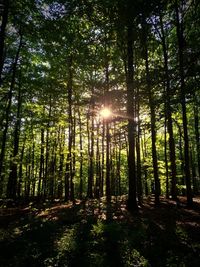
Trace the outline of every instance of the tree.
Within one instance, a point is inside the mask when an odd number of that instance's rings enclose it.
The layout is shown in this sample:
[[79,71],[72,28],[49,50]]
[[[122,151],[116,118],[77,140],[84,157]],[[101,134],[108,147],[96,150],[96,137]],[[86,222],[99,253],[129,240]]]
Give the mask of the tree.
[[1,8],[3,9],[2,16],[1,28],[0,33],[0,85],[2,82],[2,73],[4,61],[5,56],[5,52],[4,50],[5,44],[6,28],[8,20],[9,6],[9,0],[4,0]]
[[176,22],[176,26],[178,45],[178,50],[179,66],[180,86],[180,97],[182,109],[183,124],[184,140],[184,167],[186,183],[187,193],[187,202],[189,206],[191,206],[193,202],[192,196],[191,183],[191,178],[189,162],[190,162],[189,157],[189,142],[187,124],[188,124],[187,120],[186,99],[186,94],[184,68],[183,54],[184,48],[183,25],[181,21],[180,23],[180,16],[179,12],[178,1],[176,0],[175,3]]

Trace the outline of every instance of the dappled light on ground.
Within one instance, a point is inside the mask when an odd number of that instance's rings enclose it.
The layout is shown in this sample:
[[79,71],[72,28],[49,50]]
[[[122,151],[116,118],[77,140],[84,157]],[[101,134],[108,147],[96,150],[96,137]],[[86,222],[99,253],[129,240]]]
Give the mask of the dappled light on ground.
[[175,202],[170,200],[162,199],[159,207],[154,207],[152,198],[144,200],[143,208],[134,214],[130,214],[126,209],[126,197],[112,198],[111,202],[107,203],[105,198],[98,200],[86,200],[82,201],[78,200],[74,203],[32,203],[25,207],[18,207],[14,210],[5,209],[1,209],[0,226],[0,246],[1,256],[0,267],[11,266],[19,267],[36,266],[47,267],[58,266],[62,267],[67,266],[138,266],[199,266],[200,254],[200,206],[197,198],[194,209],[189,209],[185,206],[181,208],[177,207]]

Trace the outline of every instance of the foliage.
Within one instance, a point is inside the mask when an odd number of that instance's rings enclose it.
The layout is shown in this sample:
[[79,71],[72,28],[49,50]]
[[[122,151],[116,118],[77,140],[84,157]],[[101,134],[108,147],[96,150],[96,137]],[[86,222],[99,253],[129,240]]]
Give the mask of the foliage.
[[[4,34],[2,26],[2,55],[3,63],[0,93],[0,125],[2,130],[0,133],[1,165],[0,169],[1,197],[9,197],[15,199],[36,197],[65,199],[88,196],[88,187],[92,187],[92,197],[106,195],[106,176],[109,180],[112,195],[127,194],[131,188],[128,178],[130,165],[128,164],[130,137],[128,122],[134,121],[133,131],[134,141],[138,146],[133,147],[135,158],[132,163],[136,168],[136,179],[142,190],[137,187],[137,196],[156,192],[155,174],[157,173],[161,189],[161,194],[165,194],[168,188],[172,191],[174,178],[177,192],[184,195],[189,189],[186,181],[190,181],[195,195],[199,192],[200,159],[199,154],[199,55],[198,50],[199,28],[199,5],[194,1],[176,1],[172,3],[160,1],[134,1],[87,1],[36,1],[19,0],[9,2],[8,18]],[[109,131],[106,135],[106,121],[99,116],[100,109],[107,104],[112,109],[113,115],[108,121]],[[128,114],[129,92],[130,60],[133,60],[132,107],[133,114]],[[183,118],[181,92],[184,94],[187,124]],[[189,172],[186,176],[184,167],[187,163],[184,156],[189,156]],[[183,48],[178,41],[179,22],[183,40]],[[3,26],[5,5],[2,5],[1,23]],[[134,36],[129,36],[128,30],[130,26]],[[185,144],[187,130],[190,142]],[[132,45],[128,48],[129,37],[132,38]],[[180,21],[177,21],[176,2]],[[183,63],[180,62],[180,51],[183,55]],[[184,77],[180,77],[181,64]],[[134,54],[129,58],[130,47]],[[174,142],[174,155],[172,149],[172,138]],[[183,152],[188,146],[188,153]],[[171,118],[171,134],[169,131]],[[166,70],[166,55],[168,65]],[[185,87],[183,91],[181,81]],[[175,164],[176,171],[172,170]]]

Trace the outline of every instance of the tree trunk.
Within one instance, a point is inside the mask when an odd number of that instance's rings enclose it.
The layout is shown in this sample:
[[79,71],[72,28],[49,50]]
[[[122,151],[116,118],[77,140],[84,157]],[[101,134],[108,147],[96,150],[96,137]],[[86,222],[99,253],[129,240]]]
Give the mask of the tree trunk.
[[45,147],[44,140],[44,127],[42,127],[41,130],[41,137],[40,152],[40,160],[39,175],[38,189],[38,193],[37,193],[40,198],[41,194],[41,184],[44,178],[44,145]]
[[70,198],[72,201],[72,194],[70,186],[71,186],[70,182],[72,183],[72,142],[73,142],[72,137],[72,129],[73,125],[72,112],[72,79],[73,81],[72,72],[72,55],[71,57],[70,55],[68,65],[69,63],[69,81],[67,86],[68,100],[68,120],[69,124],[68,129],[68,152],[66,165],[65,182],[65,201],[69,200]]
[[80,164],[79,175],[80,179],[79,184],[79,198],[82,199],[83,197],[83,143],[82,134],[83,134],[82,130],[82,126],[81,115],[80,108],[78,108],[78,112],[79,126],[79,139],[80,155]]
[[200,179],[200,143],[199,126],[199,122],[198,107],[196,104],[195,106],[196,102],[194,105],[194,117],[195,123],[194,121],[195,125],[194,124],[195,128],[195,132],[196,146],[196,152],[197,162],[198,176],[197,174],[198,180],[196,180],[196,194],[199,193],[200,187],[199,189]]
[[146,144],[146,139],[145,128],[144,131],[144,138],[141,138],[142,142],[141,148],[142,148],[143,161],[144,177],[145,191],[145,195],[148,196],[149,192],[149,188],[147,178],[148,180],[147,176],[148,178],[147,171],[147,167],[145,163],[146,161],[147,156],[148,158]]
[[[184,178],[184,163],[183,148],[183,144],[182,139],[183,138],[182,129],[178,122],[176,122],[178,128],[179,136],[179,153],[180,151],[179,155],[179,159],[181,163],[181,173],[182,177]],[[183,183],[185,186],[185,179],[184,179],[183,179]]]
[[25,186],[25,199],[28,200],[30,196],[30,192],[31,178],[31,155],[32,153],[31,148],[30,146],[27,152],[26,159],[26,171]]
[[59,141],[59,173],[57,189],[57,195],[59,199],[62,199],[63,193],[63,176],[64,154],[65,138],[65,132],[63,127],[60,127],[59,136],[60,134]]
[[[92,107],[92,112],[91,117],[92,115],[91,122],[91,129],[89,126],[89,120],[88,123],[88,144],[90,141],[90,146],[88,147],[89,153],[89,165],[88,180],[87,197],[89,198],[93,198],[93,191],[94,173],[94,116],[93,111],[94,109]],[[93,104],[90,106],[94,107]],[[91,130],[91,135],[90,133]]]
[[19,175],[17,190],[17,195],[19,199],[21,196],[23,176],[23,163],[24,153],[26,142],[26,134],[24,138],[23,144],[20,155],[20,164],[19,169],[19,173],[18,177]]
[[19,139],[20,135],[21,117],[21,106],[22,102],[21,91],[21,80],[19,83],[17,105],[17,113],[15,126],[14,133],[13,147],[14,147],[13,151],[13,155],[11,161],[10,172],[7,187],[7,197],[15,199],[17,195],[17,176],[18,160],[17,158],[19,150]]
[[137,183],[136,178],[136,174],[135,153],[135,124],[134,103],[134,82],[133,77],[134,73],[133,62],[133,29],[132,20],[130,19],[127,29],[127,58],[128,62],[127,67],[128,67],[127,72],[127,105],[128,127],[128,174],[129,188],[128,195],[127,208],[131,210],[137,210],[138,208],[136,196],[136,187]]
[[76,154],[75,152],[76,144],[75,140],[76,142],[76,119],[75,108],[74,110],[74,119],[72,119],[72,144],[73,148],[72,157],[71,172],[70,185],[70,200],[73,201],[74,201],[74,180],[76,169]]
[[[55,178],[56,162],[56,138],[51,145],[52,149],[51,151],[51,155],[49,165],[49,198],[52,199],[54,198],[55,188]],[[54,138],[53,135],[52,138]]]
[[176,177],[176,164],[175,145],[173,131],[172,117],[171,106],[170,86],[169,70],[168,65],[168,56],[167,51],[165,34],[163,24],[162,17],[160,13],[160,19],[162,38],[162,44],[164,60],[165,79],[166,85],[166,95],[165,93],[166,99],[166,112],[165,112],[167,120],[167,126],[169,137],[169,147],[170,153],[171,173],[171,185],[172,183],[171,189],[172,199],[177,199]]
[[183,53],[184,47],[183,26],[181,21],[180,23],[179,12],[178,3],[177,0],[175,2],[176,22],[176,26],[178,45],[179,66],[180,84],[182,112],[183,125],[184,139],[184,167],[186,184],[187,202],[188,206],[191,206],[193,203],[192,193],[191,182],[191,178],[189,162],[190,162],[189,157],[189,145],[188,130],[187,123],[188,125],[187,118],[186,100],[185,83],[184,70]]
[[101,171],[100,156],[99,141],[99,122],[97,125],[97,135],[96,150],[96,180],[95,193],[95,197],[98,198],[100,197],[100,187],[101,175]]
[[141,161],[140,144],[140,113],[139,96],[139,88],[137,91],[137,111],[136,109],[138,125],[137,132],[136,145],[137,163],[137,185],[138,201],[141,206],[142,204],[143,192],[142,183],[141,166]]
[[104,194],[104,173],[105,159],[104,154],[105,156],[105,125],[103,122],[102,129],[102,147],[101,156],[102,154],[101,161],[101,174],[100,189],[100,196],[103,196]]
[[48,188],[49,172],[49,162],[50,148],[50,144],[49,146],[50,140],[49,142],[50,136],[49,138],[50,132],[50,124],[52,109],[52,96],[50,95],[49,112],[48,116],[48,120],[46,134],[46,149],[45,166],[45,171],[44,176],[42,189],[44,198],[48,195]]
[[110,201],[111,199],[110,177],[110,166],[111,168],[110,163],[110,138],[109,121],[107,120],[105,121],[106,133],[106,195],[107,201]]
[[5,116],[5,124],[2,136],[2,143],[0,157],[0,197],[3,191],[3,174],[2,174],[4,158],[5,154],[6,143],[7,139],[7,135],[9,124],[10,108],[11,110],[13,92],[15,85],[16,76],[17,68],[18,61],[20,52],[22,45],[22,35],[20,35],[20,40],[18,48],[13,65],[13,70],[11,82],[10,87],[8,94],[8,102],[6,107]]
[[164,139],[165,144],[164,149],[165,161],[166,177],[166,198],[169,199],[169,177],[168,168],[168,164],[167,149],[167,138],[166,123],[166,116],[165,118],[164,133],[164,137],[165,141]]
[[35,190],[36,177],[35,176],[36,171],[35,170],[35,140],[33,130],[32,128],[32,149],[31,153],[32,151],[31,156],[31,170],[30,179],[31,189],[30,187],[31,191],[31,195],[34,196]]
[[6,31],[6,27],[8,20],[9,4],[9,0],[3,0],[3,11],[1,27],[0,34],[0,86],[2,83],[2,73],[4,62],[4,51],[5,41]]
[[[156,124],[155,107],[154,103],[153,98],[151,87],[151,83],[149,69],[149,61],[148,52],[146,35],[147,33],[145,27],[144,29],[143,36],[144,40],[145,52],[145,57],[146,73],[146,77],[147,89],[149,101],[150,110],[151,118],[151,132],[152,150],[153,170],[154,176],[155,196],[155,203],[156,205],[159,204],[160,200],[159,201],[160,193],[160,183],[158,173],[157,153],[156,146]],[[143,26],[146,27],[145,23]]]
[[[117,182],[118,180],[117,192],[120,197],[121,193],[121,152],[122,148],[121,135],[121,131],[119,135],[118,147],[118,151],[115,152],[117,152],[116,159],[117,159],[116,161],[117,167],[116,165],[117,171],[116,171],[117,173]],[[116,142],[117,144],[117,141]]]

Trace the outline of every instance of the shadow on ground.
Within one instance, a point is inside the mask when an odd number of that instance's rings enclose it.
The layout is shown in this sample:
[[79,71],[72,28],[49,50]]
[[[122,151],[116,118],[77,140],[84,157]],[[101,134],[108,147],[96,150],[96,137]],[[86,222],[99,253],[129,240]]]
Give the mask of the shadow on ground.
[[131,214],[127,211],[124,198],[117,199],[113,198],[111,203],[106,203],[105,199],[98,200],[78,201],[74,204],[70,203],[66,204],[60,203],[55,204],[47,203],[38,207],[38,204],[31,203],[28,207],[21,208],[19,212],[11,213],[3,214],[0,218],[0,267],[46,267],[89,266],[87,267],[102,266],[106,267],[113,266],[147,266],[158,267],[170,266],[194,267],[199,266],[200,260],[200,207],[197,203],[194,209],[188,209],[185,207],[179,208],[171,201],[163,199],[159,207],[154,207],[152,199],[145,200],[144,205],[140,211],[135,214]]

